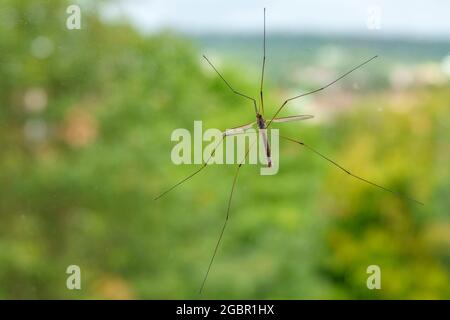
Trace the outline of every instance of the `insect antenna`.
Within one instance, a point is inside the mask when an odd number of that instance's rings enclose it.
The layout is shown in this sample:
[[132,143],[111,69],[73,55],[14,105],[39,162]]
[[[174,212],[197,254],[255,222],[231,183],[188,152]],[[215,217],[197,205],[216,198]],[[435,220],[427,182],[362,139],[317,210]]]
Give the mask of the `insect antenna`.
[[314,149],[308,145],[301,141],[282,136],[279,137],[305,147],[319,156],[324,159],[331,163],[338,168],[349,175],[357,179],[373,186],[390,193],[398,197],[408,201],[413,202],[420,205],[424,205],[425,204],[415,199],[394,191],[361,177],[354,174],[326,156]]

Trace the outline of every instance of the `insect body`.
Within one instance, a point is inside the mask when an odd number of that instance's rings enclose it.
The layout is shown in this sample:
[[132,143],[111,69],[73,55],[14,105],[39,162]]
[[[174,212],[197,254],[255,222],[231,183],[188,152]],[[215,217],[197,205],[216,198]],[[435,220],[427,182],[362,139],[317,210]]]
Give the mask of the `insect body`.
[[272,166],[271,153],[270,147],[267,136],[266,127],[266,122],[262,115],[258,112],[256,116],[257,122],[257,123],[261,138],[263,139],[263,143],[265,148],[268,166],[269,168]]

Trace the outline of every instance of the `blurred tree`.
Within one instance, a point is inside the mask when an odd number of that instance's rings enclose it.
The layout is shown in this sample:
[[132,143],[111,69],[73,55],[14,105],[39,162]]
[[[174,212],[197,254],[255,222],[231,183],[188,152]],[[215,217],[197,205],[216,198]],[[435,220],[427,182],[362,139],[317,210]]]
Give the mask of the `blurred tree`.
[[[158,203],[152,200],[154,195],[193,169],[189,166],[177,167],[170,162],[170,132],[177,127],[191,128],[193,120],[202,119],[208,127],[227,128],[252,120],[251,105],[232,95],[211,70],[202,67],[197,49],[187,41],[169,32],[146,37],[126,23],[101,19],[102,2],[82,2],[82,30],[67,30],[66,23],[68,1],[1,0],[0,7],[0,192],[0,298],[194,298],[221,225],[234,167],[210,167],[204,174]],[[449,88],[439,89],[428,89],[421,95],[411,92],[414,101],[421,101],[415,112],[402,113],[400,108],[408,108],[410,102],[395,103],[391,107],[400,111],[376,119],[370,108],[356,115],[348,115],[330,124],[302,127],[302,138],[357,170],[389,183],[390,187],[427,199],[425,209],[415,207],[341,176],[312,155],[293,145],[282,145],[282,165],[279,175],[269,178],[259,177],[256,168],[246,167],[239,179],[230,225],[204,295],[219,298],[449,298],[448,165],[448,113]],[[220,66],[229,81],[245,92],[257,92],[257,84],[249,85],[250,74]],[[366,266],[379,263],[382,271],[382,291],[374,292],[365,288]],[[82,289],[71,291],[66,288],[66,267],[76,264],[81,267]],[[358,107],[392,101],[380,94],[358,101]],[[298,135],[297,129],[283,127],[290,135]]]

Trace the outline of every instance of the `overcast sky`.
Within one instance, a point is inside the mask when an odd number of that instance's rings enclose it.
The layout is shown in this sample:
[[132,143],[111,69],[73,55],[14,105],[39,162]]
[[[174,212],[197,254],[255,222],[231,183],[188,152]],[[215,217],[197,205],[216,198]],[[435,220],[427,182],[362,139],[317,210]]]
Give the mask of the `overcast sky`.
[[[450,0],[307,0],[223,0],[219,1],[209,0],[125,0],[111,10],[110,14],[126,14],[141,28],[147,31],[156,31],[162,28],[171,28],[184,32],[203,32],[208,31],[231,32],[261,32],[263,6],[267,8],[267,29],[272,31],[308,32],[312,31],[327,32],[342,32],[363,33],[368,32],[394,35],[399,34],[406,34],[412,36],[428,36],[450,38]],[[381,29],[376,31],[368,29],[367,24],[370,6],[379,7]]]

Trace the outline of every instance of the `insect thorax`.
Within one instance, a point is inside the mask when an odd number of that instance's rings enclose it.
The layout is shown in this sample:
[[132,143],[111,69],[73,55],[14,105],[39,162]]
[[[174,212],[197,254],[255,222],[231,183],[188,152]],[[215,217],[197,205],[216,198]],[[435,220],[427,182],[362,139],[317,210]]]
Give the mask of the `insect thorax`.
[[258,113],[256,116],[257,120],[257,124],[259,129],[264,129],[266,128],[265,123],[265,121],[261,114]]

